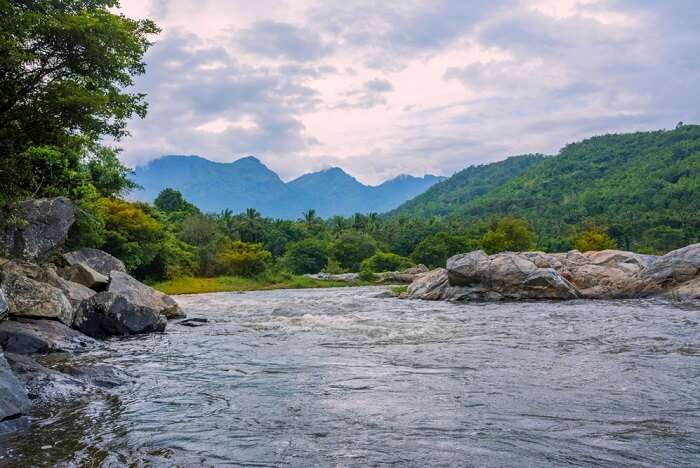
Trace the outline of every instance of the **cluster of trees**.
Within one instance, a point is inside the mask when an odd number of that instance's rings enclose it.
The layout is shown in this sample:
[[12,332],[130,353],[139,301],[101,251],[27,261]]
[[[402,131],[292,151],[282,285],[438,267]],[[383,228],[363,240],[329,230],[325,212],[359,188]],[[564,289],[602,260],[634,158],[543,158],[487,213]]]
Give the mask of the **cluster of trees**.
[[[296,221],[266,218],[253,208],[236,215],[228,209],[217,214],[204,213],[190,203],[176,190],[166,189],[160,193],[153,205],[131,202],[113,197],[98,197],[82,204],[82,211],[69,236],[69,247],[88,246],[103,249],[124,260],[129,270],[139,278],[153,281],[184,276],[208,277],[226,275],[253,277],[268,274],[287,274],[362,272],[369,278],[372,273],[402,270],[420,263],[432,268],[442,266],[450,256],[478,249],[491,253],[537,249],[536,237],[526,219],[509,217],[467,224],[450,223],[437,218],[426,220],[408,217],[390,218],[374,214],[322,219],[311,209]],[[581,230],[570,243],[583,250],[596,250],[616,247],[615,241],[602,229],[591,225]]]
[[117,150],[101,143],[107,138],[116,141],[127,134],[126,121],[135,116],[144,116],[147,109],[144,95],[128,92],[135,76],[145,72],[143,57],[159,28],[149,20],[133,20],[114,12],[117,0],[0,1],[0,208],[9,211],[16,201],[33,197],[68,195],[79,205],[79,215],[69,237],[69,247],[91,246],[105,250],[124,260],[130,271],[139,278],[155,280],[190,275],[258,275],[276,271],[295,273],[396,270],[418,263],[433,267],[442,266],[450,255],[481,248],[491,253],[507,250],[566,250],[573,247],[585,250],[619,247],[659,253],[700,239],[700,126],[682,126],[673,131],[598,137],[566,147],[558,157],[525,156],[465,170],[387,216],[372,214],[320,219],[312,209],[295,221],[265,218],[252,208],[239,215],[227,210],[217,214],[203,213],[174,190],[164,190],[152,205],[124,200],[123,196],[134,187],[129,170],[120,163]]

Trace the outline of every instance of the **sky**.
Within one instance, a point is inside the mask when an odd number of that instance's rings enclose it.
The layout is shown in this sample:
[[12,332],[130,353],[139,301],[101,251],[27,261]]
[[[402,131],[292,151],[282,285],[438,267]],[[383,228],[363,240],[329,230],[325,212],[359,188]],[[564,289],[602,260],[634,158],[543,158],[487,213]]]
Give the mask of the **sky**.
[[131,136],[120,141],[123,162],[134,167],[166,154],[194,154],[225,163],[254,154],[285,180],[313,171],[338,165],[365,183],[377,183],[402,173],[449,175],[468,166],[501,160],[511,155],[530,153],[555,154],[563,145],[599,134],[675,127],[677,122],[700,123],[700,2],[696,0],[341,0],[121,0],[121,12],[133,18],[151,17],[163,30],[146,56],[147,73],[136,80],[135,91],[148,93],[149,115],[129,122]]

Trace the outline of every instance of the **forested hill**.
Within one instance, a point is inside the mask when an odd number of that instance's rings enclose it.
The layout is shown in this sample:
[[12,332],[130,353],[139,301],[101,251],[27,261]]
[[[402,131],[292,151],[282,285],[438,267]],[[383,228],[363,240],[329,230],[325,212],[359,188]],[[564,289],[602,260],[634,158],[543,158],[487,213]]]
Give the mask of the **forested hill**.
[[685,125],[673,130],[599,136],[566,146],[554,157],[521,156],[493,164],[466,169],[395,210],[391,215],[447,216],[459,221],[515,216],[527,218],[538,234],[540,246],[554,250],[568,246],[568,240],[573,232],[584,224],[592,224],[606,228],[621,247],[631,249],[663,250],[700,241],[700,125]]

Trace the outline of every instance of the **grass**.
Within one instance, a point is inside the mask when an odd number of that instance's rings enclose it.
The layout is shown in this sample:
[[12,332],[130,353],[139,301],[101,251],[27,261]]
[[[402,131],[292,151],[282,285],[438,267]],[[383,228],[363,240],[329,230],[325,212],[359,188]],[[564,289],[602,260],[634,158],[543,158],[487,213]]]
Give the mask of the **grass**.
[[398,296],[408,291],[408,286],[406,285],[401,285],[399,286],[395,286],[390,288],[391,291]]
[[363,282],[344,282],[316,280],[302,276],[295,276],[282,275],[275,277],[250,278],[231,276],[225,276],[210,278],[183,277],[150,285],[160,291],[170,295],[208,293],[284,289],[324,288],[358,286],[370,284]]

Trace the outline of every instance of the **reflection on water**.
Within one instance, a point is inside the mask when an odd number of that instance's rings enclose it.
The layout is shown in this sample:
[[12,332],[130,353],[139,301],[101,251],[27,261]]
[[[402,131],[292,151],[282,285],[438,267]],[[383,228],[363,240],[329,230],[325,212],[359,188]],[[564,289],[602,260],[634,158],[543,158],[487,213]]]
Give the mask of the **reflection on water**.
[[0,437],[0,465],[47,466],[195,466],[228,465],[271,466],[584,466],[700,466],[700,311],[697,307],[654,301],[477,304],[467,305],[375,298],[381,288],[355,288],[188,296],[178,299],[190,317],[209,317],[208,325],[192,329],[171,323],[166,334],[109,342],[108,348],[77,356],[48,357],[50,363],[66,359],[82,363],[107,362],[128,371],[135,383],[111,391],[87,395],[57,407],[37,408],[31,429],[20,434]]

